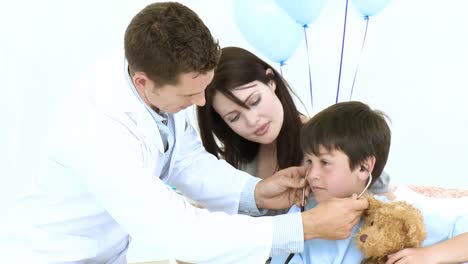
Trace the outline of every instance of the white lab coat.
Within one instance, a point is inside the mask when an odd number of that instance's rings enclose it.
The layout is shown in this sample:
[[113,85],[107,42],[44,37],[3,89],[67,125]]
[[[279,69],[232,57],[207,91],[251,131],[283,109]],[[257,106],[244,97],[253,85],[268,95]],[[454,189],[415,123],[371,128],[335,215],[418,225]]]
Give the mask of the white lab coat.
[[[132,92],[124,75],[124,56],[120,53],[111,60],[107,58],[82,77],[72,95],[58,112],[58,122],[50,131],[45,159],[22,199],[16,205],[15,217],[21,219],[12,233],[21,246],[28,248],[38,261],[49,262],[81,261],[87,259],[91,263],[120,262],[109,257],[125,253],[129,236],[145,243],[161,258],[174,258],[185,261],[199,263],[263,263],[268,256],[272,245],[273,219],[269,217],[256,218],[235,214],[238,209],[241,190],[251,176],[235,169],[206,152],[201,144],[196,132],[183,111],[174,115],[176,140],[168,178],[163,179],[159,177],[163,164],[163,144],[156,124],[144,106]],[[211,211],[194,208],[164,183],[169,183]]]

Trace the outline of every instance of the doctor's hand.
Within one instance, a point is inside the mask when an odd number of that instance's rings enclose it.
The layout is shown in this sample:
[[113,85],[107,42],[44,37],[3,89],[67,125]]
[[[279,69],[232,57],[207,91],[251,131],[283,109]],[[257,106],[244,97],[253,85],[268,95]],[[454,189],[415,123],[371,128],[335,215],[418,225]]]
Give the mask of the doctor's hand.
[[[307,183],[304,177],[306,172],[306,167],[290,167],[279,171],[267,178],[260,181],[255,188],[255,200],[258,208],[269,209],[283,209],[288,208],[302,199],[302,190],[306,185]],[[311,189],[306,188],[305,196],[308,197]]]
[[332,198],[326,201],[320,202],[316,207],[301,213],[305,240],[318,238],[331,240],[344,239],[350,236],[353,228],[359,221],[362,214],[368,206],[368,201],[365,199],[357,199],[357,195],[354,194],[353,197],[345,198]]

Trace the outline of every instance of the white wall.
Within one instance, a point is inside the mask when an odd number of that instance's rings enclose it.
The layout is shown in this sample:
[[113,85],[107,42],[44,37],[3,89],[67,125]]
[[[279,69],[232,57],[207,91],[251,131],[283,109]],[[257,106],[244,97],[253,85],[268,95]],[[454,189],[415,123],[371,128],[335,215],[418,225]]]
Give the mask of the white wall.
[[[393,140],[387,169],[394,183],[409,183],[468,188],[468,173],[463,169],[468,152],[466,136],[468,132],[468,109],[465,103],[467,95],[468,49],[468,17],[464,14],[468,4],[465,0],[436,1],[432,0],[393,0],[389,7],[371,19],[365,51],[361,61],[353,99],[363,101],[386,112],[392,118]],[[66,90],[79,72],[101,53],[121,45],[125,28],[132,16],[151,1],[61,1],[57,0],[35,1],[1,1],[0,74],[2,81],[0,93],[2,127],[0,131],[1,155],[0,174],[4,181],[3,195],[16,191],[6,186],[30,175],[35,158],[35,150],[39,147],[50,108]],[[310,113],[318,111],[335,102],[345,0],[329,0],[318,20],[311,24],[308,33],[314,88],[314,109],[310,108],[308,96],[308,74],[304,43],[283,69],[284,75],[302,98]],[[204,0],[200,1],[182,1],[199,14],[223,46],[240,46],[260,54],[240,35],[232,16],[231,1]],[[350,5],[340,101],[347,100],[359,52],[365,23]]]

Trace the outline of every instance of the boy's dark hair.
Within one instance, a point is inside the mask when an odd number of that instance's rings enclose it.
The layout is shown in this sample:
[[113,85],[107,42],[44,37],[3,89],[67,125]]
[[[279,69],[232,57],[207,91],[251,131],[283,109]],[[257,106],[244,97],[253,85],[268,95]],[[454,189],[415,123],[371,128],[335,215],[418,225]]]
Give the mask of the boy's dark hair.
[[300,134],[300,141],[302,149],[305,153],[320,154],[320,147],[324,147],[327,151],[336,150],[342,151],[348,156],[350,169],[354,169],[362,163],[367,157],[374,156],[376,160],[372,171],[373,179],[372,183],[376,181],[380,176],[387,161],[391,140],[391,132],[386,120],[387,116],[382,112],[377,110],[373,110],[367,105],[363,103],[354,101],[352,102],[344,102],[335,104],[321,111],[308,121],[303,127]]
[[220,49],[218,42],[214,40],[209,30],[195,12],[180,3],[170,2],[161,2],[148,5],[135,16],[127,27],[124,40],[125,54],[131,72],[143,71],[159,87],[168,84],[177,84],[179,74],[190,72],[205,73],[215,68],[220,55]]
[[[197,115],[201,139],[206,150],[217,157],[223,156],[225,160],[236,168],[240,168],[243,163],[251,162],[257,156],[260,144],[246,139],[240,136],[231,129],[213,107],[213,100],[215,93],[221,93],[240,106],[248,109],[249,107],[235,96],[232,92],[235,88],[254,81],[259,81],[265,84],[274,81],[276,85],[275,93],[283,106],[284,120],[280,132],[276,141],[278,169],[301,165],[302,155],[299,144],[299,132],[302,125],[300,114],[295,105],[291,95],[292,91],[286,81],[273,67],[249,51],[238,47],[226,47],[222,49],[222,54],[213,79],[206,89],[206,105],[197,107]],[[272,74],[266,74],[267,69],[272,69]]]

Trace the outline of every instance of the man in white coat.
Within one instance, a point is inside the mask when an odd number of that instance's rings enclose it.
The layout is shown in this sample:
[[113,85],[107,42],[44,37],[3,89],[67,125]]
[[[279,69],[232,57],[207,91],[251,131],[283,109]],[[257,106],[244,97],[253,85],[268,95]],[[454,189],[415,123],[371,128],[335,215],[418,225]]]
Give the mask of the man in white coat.
[[[58,113],[57,122],[50,128],[46,155],[33,181],[25,191],[26,195],[15,205],[15,226],[9,231],[16,262],[27,261],[31,263],[126,263],[126,254],[131,238],[142,241],[161,257],[199,263],[262,263],[272,254],[302,251],[304,239],[322,238],[339,239],[347,237],[367,205],[367,201],[353,198],[332,200],[306,212],[272,217],[252,217],[247,215],[260,216],[265,209],[289,208],[296,198],[296,194],[305,186],[304,168],[295,167],[280,171],[263,181],[235,169],[206,152],[201,144],[197,134],[183,110],[193,104],[205,105],[204,91],[212,78],[220,50],[207,28],[195,13],[183,5],[175,3],[155,3],[146,7],[133,18],[125,34],[125,53],[98,64],[81,79]],[[168,186],[173,186],[207,209],[195,208]]]

